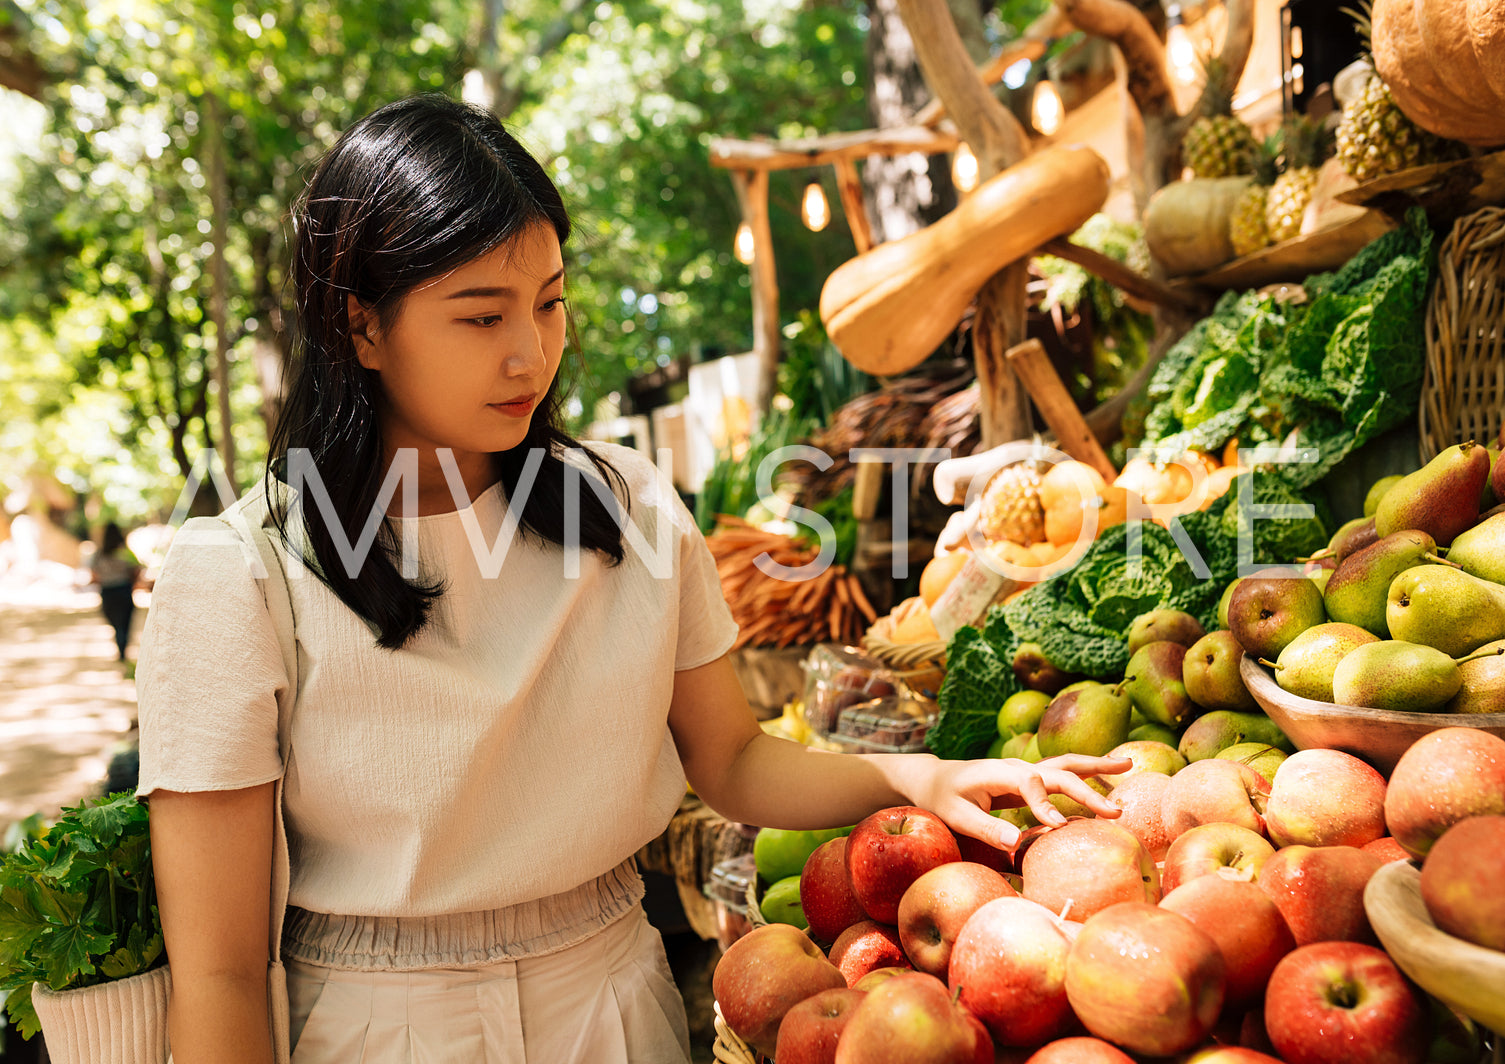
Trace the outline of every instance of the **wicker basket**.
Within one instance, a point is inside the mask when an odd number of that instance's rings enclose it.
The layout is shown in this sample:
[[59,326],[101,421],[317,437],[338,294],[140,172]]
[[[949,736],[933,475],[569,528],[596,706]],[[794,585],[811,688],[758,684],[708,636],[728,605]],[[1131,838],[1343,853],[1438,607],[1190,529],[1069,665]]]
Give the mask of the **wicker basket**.
[[1426,325],[1426,371],[1419,413],[1421,457],[1424,463],[1448,446],[1471,439],[1484,443],[1494,441],[1501,429],[1505,398],[1505,207],[1488,207],[1459,218],[1439,250],[1439,276],[1429,304]]
[[944,641],[935,640],[916,643],[898,643],[893,640],[894,616],[890,614],[878,619],[863,637],[862,646],[867,653],[890,668],[915,691],[937,691],[944,676],[947,645]]
[[[725,1023],[719,1001],[714,1003],[714,1026],[717,1036],[712,1048],[714,1059],[723,1064],[758,1064],[765,1059],[748,1045]],[[747,918],[753,927],[762,926],[768,922],[763,918],[757,894],[757,881],[755,877],[749,884],[747,892]]]

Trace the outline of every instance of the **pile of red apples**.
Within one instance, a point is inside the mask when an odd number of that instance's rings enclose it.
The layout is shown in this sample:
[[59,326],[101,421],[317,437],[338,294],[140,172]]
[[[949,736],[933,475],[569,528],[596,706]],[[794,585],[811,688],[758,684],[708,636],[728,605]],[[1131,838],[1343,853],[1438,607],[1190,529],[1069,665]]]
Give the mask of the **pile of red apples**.
[[1031,829],[1011,853],[953,834],[936,815],[914,806],[884,809],[814,851],[801,874],[800,895],[808,931],[777,923],[758,927],[728,947],[714,972],[713,989],[726,1024],[759,1053],[781,1064],[1104,1064],[1166,1059],[1197,1064],[1407,1064],[1479,1058],[1478,1029],[1414,985],[1380,948],[1362,901],[1369,878],[1388,860],[1412,860],[1421,865],[1423,897],[1440,929],[1488,948],[1505,948],[1505,739],[1472,728],[1446,728],[1417,740],[1387,779],[1362,760],[1332,749],[1301,750],[1283,762],[1271,782],[1239,762],[1205,759],[1169,776],[1142,769],[1116,780],[1110,793],[1125,810],[1117,820],[1075,817],[1058,827]]

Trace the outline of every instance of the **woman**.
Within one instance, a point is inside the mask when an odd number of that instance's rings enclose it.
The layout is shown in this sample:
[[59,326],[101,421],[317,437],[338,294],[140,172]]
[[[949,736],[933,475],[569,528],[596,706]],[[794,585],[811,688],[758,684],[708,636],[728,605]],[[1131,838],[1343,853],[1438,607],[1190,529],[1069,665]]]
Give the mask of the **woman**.
[[288,765],[277,754],[275,692],[288,681],[260,592],[243,566],[220,566],[186,547],[165,562],[141,658],[142,794],[150,796],[157,891],[175,986],[170,1033],[176,1062],[270,1060],[265,989],[272,781],[282,776],[292,867],[286,935],[295,1061],[675,1061],[688,1057],[685,1019],[657,934],[645,921],[633,853],[665,828],[689,781],[711,807],[732,820],[800,829],[844,825],[891,804],[925,805],[964,833],[1008,843],[1016,833],[984,810],[1022,797],[1046,820],[1060,820],[1045,794],[1061,790],[1108,816],[1117,812],[1077,776],[1129,767],[1109,760],[944,762],[929,756],[839,756],[767,737],[749,711],[726,655],[736,635],[707,549],[687,511],[648,463],[624,447],[575,445],[559,427],[559,368],[567,340],[562,249],[571,225],[547,174],[488,113],[433,96],[382,107],[346,132],[318,167],[295,211],[294,271],[303,356],[271,453],[305,505],[284,515],[282,547],[318,575],[289,581],[301,662]]
[[104,528],[100,545],[90,563],[92,581],[99,586],[102,613],[113,630],[119,662],[125,662],[134,610],[133,591],[141,570],[140,562],[127,546],[124,534],[116,522],[108,522]]

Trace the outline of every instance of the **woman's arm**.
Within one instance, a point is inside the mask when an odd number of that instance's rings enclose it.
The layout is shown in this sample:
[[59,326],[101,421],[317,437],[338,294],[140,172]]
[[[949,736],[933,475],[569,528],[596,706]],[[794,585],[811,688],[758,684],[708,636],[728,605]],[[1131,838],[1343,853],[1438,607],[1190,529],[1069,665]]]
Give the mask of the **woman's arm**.
[[273,827],[273,783],[230,791],[183,793],[156,790],[148,797],[154,874],[166,949],[172,969],[173,991],[169,1012],[169,1035],[175,1064],[271,1064],[272,1050],[268,1017],[267,980]]
[[985,810],[1027,804],[1042,823],[1057,824],[1065,820],[1047,799],[1048,792],[1063,792],[1105,818],[1119,815],[1119,808],[1085,784],[1081,776],[1129,770],[1129,760],[1066,755],[1034,764],[1014,759],[948,761],[926,754],[845,755],[810,748],[763,733],[748,706],[729,659],[723,657],[704,666],[676,672],[669,722],[689,782],[708,805],[731,820],[771,827],[809,829],[851,825],[880,808],[913,804],[938,814],[953,830],[1001,847],[1013,847],[1020,834],[1012,824],[989,815]]

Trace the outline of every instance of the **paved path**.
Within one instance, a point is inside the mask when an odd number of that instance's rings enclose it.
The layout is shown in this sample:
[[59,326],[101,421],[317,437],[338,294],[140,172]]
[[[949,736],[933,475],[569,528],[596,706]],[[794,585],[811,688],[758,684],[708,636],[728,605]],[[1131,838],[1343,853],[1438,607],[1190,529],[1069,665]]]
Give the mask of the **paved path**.
[[[134,683],[115,659],[114,636],[99,611],[98,594],[43,580],[29,581],[0,577],[0,835],[10,823],[38,811],[49,817],[99,790],[114,746],[132,736],[136,705]],[[135,619],[131,658],[145,611],[139,607]],[[138,606],[145,606],[150,597],[138,591]]]

